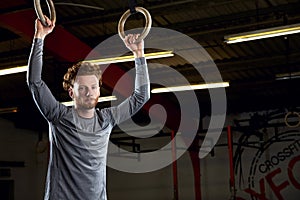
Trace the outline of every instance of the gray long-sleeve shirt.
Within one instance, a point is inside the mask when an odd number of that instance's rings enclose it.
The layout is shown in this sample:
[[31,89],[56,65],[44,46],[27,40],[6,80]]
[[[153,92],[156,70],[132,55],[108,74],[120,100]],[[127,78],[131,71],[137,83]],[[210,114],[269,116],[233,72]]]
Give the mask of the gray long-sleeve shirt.
[[27,83],[37,106],[49,124],[50,155],[46,180],[45,196],[45,200],[107,200],[106,187],[106,168],[107,152],[109,137],[113,127],[129,118],[141,108],[150,97],[149,86],[149,77],[145,58],[139,58],[135,59],[136,70],[135,85],[135,89],[132,95],[119,105],[113,107],[95,110],[95,114],[93,118],[86,119],[79,116],[73,107],[68,107],[58,102],[53,95],[41,77],[42,68],[43,46],[43,39],[34,39],[28,65],[27,79]]

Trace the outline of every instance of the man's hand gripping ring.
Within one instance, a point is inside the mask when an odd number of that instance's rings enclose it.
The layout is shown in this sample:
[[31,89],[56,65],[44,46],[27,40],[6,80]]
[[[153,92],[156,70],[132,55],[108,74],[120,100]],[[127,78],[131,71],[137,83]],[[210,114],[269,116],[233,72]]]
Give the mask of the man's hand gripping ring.
[[[44,26],[50,26],[47,23],[41,8],[40,0],[34,0],[34,5],[35,11],[39,19]],[[52,0],[46,0],[50,15],[50,19],[54,24],[56,21],[56,14],[54,4]]]

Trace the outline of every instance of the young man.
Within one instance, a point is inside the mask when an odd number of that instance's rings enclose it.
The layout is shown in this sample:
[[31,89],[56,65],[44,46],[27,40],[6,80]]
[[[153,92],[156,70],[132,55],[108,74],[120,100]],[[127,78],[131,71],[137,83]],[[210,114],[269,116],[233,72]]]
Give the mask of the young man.
[[83,62],[78,63],[71,67],[65,75],[63,85],[65,90],[67,90],[74,103],[73,107],[67,107],[61,104],[56,100],[47,86],[41,78],[42,65],[43,45],[45,37],[54,29],[55,25],[46,17],[47,22],[50,26],[46,27],[42,25],[40,21],[36,19],[35,28],[35,33],[28,65],[29,67],[27,74],[27,83],[37,106],[48,122],[50,127],[49,137],[50,145],[50,156],[46,181],[45,195],[44,199],[57,200],[107,200],[106,187],[106,169],[107,149],[109,140],[109,136],[113,127],[129,118],[141,108],[150,97],[149,84],[149,79],[146,61],[144,57],[144,47],[143,41],[137,42],[138,35],[130,35],[126,36],[124,42],[127,48],[132,51],[135,57],[135,66],[136,70],[135,87],[134,93],[118,106],[102,109],[100,110],[95,108],[100,93],[101,79],[101,72],[98,66],[89,63]]

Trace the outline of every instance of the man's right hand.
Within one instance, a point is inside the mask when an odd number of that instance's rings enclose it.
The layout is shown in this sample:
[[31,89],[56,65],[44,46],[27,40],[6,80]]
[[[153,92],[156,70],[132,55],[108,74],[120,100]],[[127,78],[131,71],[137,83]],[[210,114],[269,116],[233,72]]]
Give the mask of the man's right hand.
[[35,33],[34,38],[38,38],[43,39],[50,33],[52,32],[55,26],[55,22],[54,24],[47,16],[44,16],[48,25],[49,26],[43,26],[40,20],[38,19],[36,19],[35,24]]
[[127,35],[126,35],[123,41],[124,41],[125,45],[129,50],[133,52],[135,58],[144,57],[144,40],[138,41],[139,34],[129,34]]

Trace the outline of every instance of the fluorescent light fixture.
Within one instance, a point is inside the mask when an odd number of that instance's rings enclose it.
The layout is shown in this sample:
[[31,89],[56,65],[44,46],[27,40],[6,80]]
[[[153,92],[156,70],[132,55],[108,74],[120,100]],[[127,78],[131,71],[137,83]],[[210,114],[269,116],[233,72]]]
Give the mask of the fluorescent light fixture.
[[290,73],[276,74],[276,78],[274,79],[279,80],[285,80],[296,79],[300,78],[300,72],[292,72]]
[[18,112],[18,108],[16,107],[12,107],[8,108],[0,108],[0,114],[10,113],[14,113]]
[[26,72],[28,67],[29,66],[18,66],[20,67],[16,67],[5,69],[0,70],[0,76],[11,74],[23,72]]
[[105,97],[100,97],[98,100],[98,102],[102,102],[111,101],[117,100],[117,97],[115,96],[103,96]]
[[230,44],[235,43],[254,40],[260,39],[273,37],[287,35],[291,34],[300,33],[300,24],[292,24],[294,25],[289,25],[271,28],[258,30],[254,31],[247,32],[236,34],[229,35],[224,37],[226,43]]
[[[134,61],[134,56],[132,55],[127,55],[129,56],[124,56],[108,58],[97,59],[93,60],[89,60],[88,62],[99,64],[104,64],[119,63],[123,62]],[[174,56],[173,52],[171,51],[164,51],[162,52],[146,53],[145,56],[146,59],[154,59],[159,58],[170,57]]]
[[170,92],[185,91],[194,90],[205,89],[220,88],[229,87],[229,82],[220,82],[216,83],[209,83],[193,85],[178,86],[162,88],[156,88],[151,90],[151,93],[161,93]]
[[[105,64],[118,63],[123,62],[134,61],[134,56],[132,55],[128,56],[125,56],[108,58],[98,59],[92,60],[87,61],[89,62],[99,64]],[[149,53],[145,54],[146,59],[154,59],[159,58],[170,57],[174,56],[173,52],[171,51],[162,51],[164,52],[159,52]],[[15,73],[26,72],[28,67],[29,66],[19,66],[21,67],[16,67],[0,70],[0,76],[3,75],[13,74]]]
[[[111,101],[117,100],[117,97],[115,96],[107,96],[103,97],[99,97],[98,102],[102,102]],[[73,101],[70,101],[66,102],[62,102],[62,104],[64,104],[66,106],[72,106],[73,105]]]

